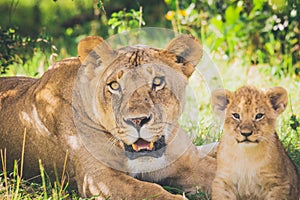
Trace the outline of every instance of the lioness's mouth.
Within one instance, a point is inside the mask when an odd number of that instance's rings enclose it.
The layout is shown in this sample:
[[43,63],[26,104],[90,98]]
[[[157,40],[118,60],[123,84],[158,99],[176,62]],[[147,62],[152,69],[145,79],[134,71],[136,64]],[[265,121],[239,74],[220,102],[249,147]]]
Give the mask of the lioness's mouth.
[[134,151],[138,152],[141,151],[145,150],[149,151],[153,151],[152,150],[154,146],[154,143],[152,142],[148,142],[140,138],[141,139],[138,139],[135,143],[131,145]]
[[165,142],[165,138],[163,135],[160,139],[155,142],[149,142],[141,138],[139,138],[136,142],[131,145],[128,145],[124,143],[125,149],[125,154],[128,158],[132,160],[138,158],[138,157],[149,156],[157,158],[162,156],[165,150],[166,143]]
[[237,140],[238,143],[242,143],[246,144],[251,143],[258,143],[258,140],[252,141],[247,138],[241,141]]

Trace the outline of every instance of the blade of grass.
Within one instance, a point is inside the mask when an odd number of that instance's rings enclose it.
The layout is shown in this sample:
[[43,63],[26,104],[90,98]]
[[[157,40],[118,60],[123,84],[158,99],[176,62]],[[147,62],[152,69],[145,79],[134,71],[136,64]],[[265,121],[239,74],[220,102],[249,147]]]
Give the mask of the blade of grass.
[[42,164],[41,159],[39,159],[39,165],[40,171],[42,182],[42,186],[44,194],[44,198],[42,199],[47,200],[48,198],[46,185],[45,174],[44,168]]
[[7,177],[6,164],[6,148],[3,149],[5,150],[1,149],[1,158],[3,173],[5,185],[5,197],[8,198],[8,181]]
[[61,182],[59,194],[61,194],[62,193],[65,180],[65,172],[67,163],[68,155],[68,151],[66,151],[66,155],[65,156],[63,170],[61,178]]
[[19,190],[17,186],[15,185],[19,184],[16,182],[18,182],[17,178],[18,180],[18,165],[17,160],[14,160],[13,175],[13,179],[11,181],[11,195],[14,197],[11,199],[16,199],[16,194],[17,194]]
[[20,178],[22,178],[23,173],[24,159],[25,150],[26,136],[26,132],[27,134],[26,128],[24,128],[23,137],[22,152],[21,159],[20,174]]

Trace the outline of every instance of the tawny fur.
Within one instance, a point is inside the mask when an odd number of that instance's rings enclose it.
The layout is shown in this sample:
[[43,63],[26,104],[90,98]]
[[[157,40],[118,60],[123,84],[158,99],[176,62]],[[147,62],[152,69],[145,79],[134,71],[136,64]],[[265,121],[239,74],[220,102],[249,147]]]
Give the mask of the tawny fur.
[[[0,148],[6,151],[8,172],[13,169],[14,159],[20,162],[24,130],[26,129],[26,139],[23,178],[32,178],[39,175],[38,159],[40,159],[50,177],[54,178],[56,173],[61,176],[66,154],[68,155],[66,175],[70,186],[77,188],[82,196],[87,197],[94,195],[100,195],[99,199],[143,199],[147,198],[164,199],[182,199],[182,197],[167,192],[157,183],[171,185],[183,188],[186,192],[193,191],[198,187],[206,191],[210,190],[216,167],[216,162],[214,158],[206,156],[193,145],[188,137],[179,127],[178,120],[184,107],[184,92],[187,80],[194,70],[202,55],[199,42],[191,36],[181,36],[173,40],[164,50],[147,47],[127,47],[114,51],[102,38],[93,36],[82,40],[78,46],[79,58],[70,58],[56,63],[39,79],[13,77],[0,79]],[[125,145],[131,145],[140,137],[150,142],[155,142],[163,136],[165,137],[166,149],[163,155],[159,158],[150,157],[147,159],[139,158],[130,161],[125,155],[124,150]],[[139,131],[125,123],[126,119],[133,119],[149,115],[149,120]],[[153,89],[152,83],[155,77],[164,77],[164,83]],[[110,89],[110,83],[115,83],[114,87]]]
[[258,200],[277,200],[281,199],[290,200],[299,200],[299,177],[297,173],[296,168],[286,153],[283,146],[278,138],[275,128],[276,120],[279,114],[285,110],[288,101],[286,89],[279,87],[272,88],[264,92],[260,91],[253,87],[245,86],[234,92],[224,90],[217,90],[212,93],[212,104],[214,111],[225,119],[224,128],[224,132],[218,148],[217,159],[217,171],[212,187],[212,200],[234,199],[239,200],[249,199]]

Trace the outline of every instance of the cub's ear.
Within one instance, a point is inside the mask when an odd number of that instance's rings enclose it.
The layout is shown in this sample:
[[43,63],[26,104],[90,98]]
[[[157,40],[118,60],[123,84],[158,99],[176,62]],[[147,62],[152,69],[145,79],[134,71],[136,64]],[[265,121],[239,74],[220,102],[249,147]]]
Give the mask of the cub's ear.
[[114,56],[114,52],[110,45],[100,37],[96,36],[88,36],[80,41],[78,45],[78,53],[81,63],[85,62],[83,61],[89,62],[89,61],[97,64],[98,66],[102,63],[107,64],[113,60]]
[[198,39],[190,35],[182,35],[180,36],[179,36],[174,39],[167,45],[166,50],[171,52],[177,55],[177,63],[181,63],[183,64],[182,69],[183,73],[189,78],[194,71],[196,66],[199,62],[202,57],[203,54],[202,47]]
[[286,90],[282,87],[273,87],[266,91],[266,95],[267,99],[271,106],[275,111],[278,114],[282,113],[286,108],[288,101],[288,94]]
[[227,106],[230,103],[232,94],[230,91],[223,89],[217,89],[212,92],[211,99],[211,103],[213,111],[216,115],[220,116],[224,116]]

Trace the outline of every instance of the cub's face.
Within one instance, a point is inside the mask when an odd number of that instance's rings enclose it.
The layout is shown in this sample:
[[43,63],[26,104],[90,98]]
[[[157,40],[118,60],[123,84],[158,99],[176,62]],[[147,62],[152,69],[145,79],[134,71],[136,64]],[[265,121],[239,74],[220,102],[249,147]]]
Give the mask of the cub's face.
[[[157,49],[145,46],[125,47],[118,50],[113,50],[103,41],[98,38],[99,44],[95,44],[95,38],[88,38],[82,41],[79,45],[79,54],[83,63],[82,75],[79,81],[83,100],[88,103],[83,103],[89,113],[89,118],[102,125],[107,132],[113,136],[112,139],[120,147],[124,149],[127,157],[132,160],[140,157],[149,156],[155,158],[159,158],[165,153],[165,149],[175,136],[178,120],[182,112],[184,104],[185,89],[188,79],[194,70],[202,55],[200,43],[190,36],[180,36],[170,42],[166,49]],[[91,90],[90,94],[84,93],[84,90]]]
[[280,87],[272,88],[265,93],[252,87],[247,86],[241,88],[234,92],[232,92],[221,90],[214,91],[212,97],[212,105],[215,112],[224,116],[225,121],[224,124],[224,133],[226,138],[230,137],[238,144],[254,145],[268,140],[275,135],[275,122],[278,115],[286,109],[287,101],[287,94],[286,90]]

